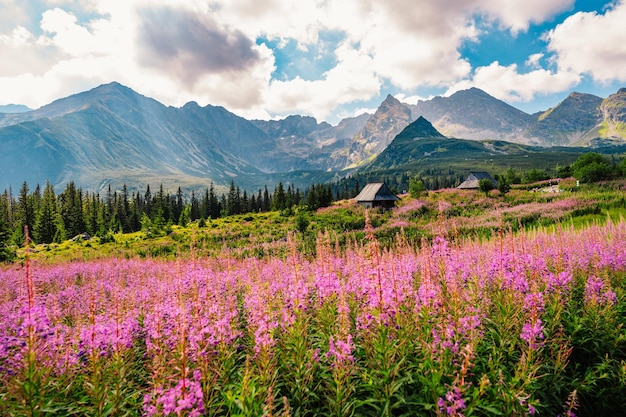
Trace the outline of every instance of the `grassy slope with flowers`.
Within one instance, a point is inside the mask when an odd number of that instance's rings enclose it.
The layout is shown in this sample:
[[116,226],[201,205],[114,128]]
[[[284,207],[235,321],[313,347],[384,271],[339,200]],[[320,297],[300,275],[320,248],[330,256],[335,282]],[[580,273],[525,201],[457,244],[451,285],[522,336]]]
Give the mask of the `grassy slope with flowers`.
[[[616,221],[626,216],[626,180],[576,187],[575,180],[565,180],[561,182],[561,193],[544,193],[540,191],[548,182],[519,186],[503,197],[495,190],[487,196],[477,191],[447,189],[429,192],[414,200],[405,194],[395,210],[388,212],[372,211],[370,215],[375,235],[383,247],[394,245],[397,234],[403,232],[411,244],[419,245],[424,238],[431,242],[434,236],[443,234],[455,240],[483,238],[492,238],[499,229],[517,230],[556,225],[564,223],[577,227],[596,222],[605,222],[609,217]],[[329,230],[342,246],[352,240],[362,241],[365,237],[364,228],[365,210],[353,201],[345,200],[311,213],[297,208],[287,213],[274,212],[231,216],[207,221],[203,228],[194,223],[186,227],[175,226],[158,236],[150,236],[143,232],[128,234],[112,234],[112,241],[103,241],[98,238],[32,246],[28,250],[30,258],[41,262],[80,261],[112,257],[127,258],[189,258],[193,253],[197,256],[219,256],[225,250],[237,257],[284,256],[287,251],[287,236],[297,231],[299,250],[308,255],[314,255],[317,235]],[[18,251],[19,259],[24,260],[26,251],[22,249]],[[306,227],[297,226],[300,219]]]
[[618,415],[626,404],[626,231],[623,184],[615,183],[553,195],[514,190],[505,199],[445,190],[414,200],[406,198],[393,213],[367,213],[347,202],[309,216],[305,233],[288,233],[296,228],[291,218],[277,213],[211,222],[206,228],[177,229],[160,239],[145,239],[140,235],[116,236],[116,243],[72,242],[66,247],[39,247],[28,259],[0,270],[0,373],[0,415],[216,415],[343,415]]

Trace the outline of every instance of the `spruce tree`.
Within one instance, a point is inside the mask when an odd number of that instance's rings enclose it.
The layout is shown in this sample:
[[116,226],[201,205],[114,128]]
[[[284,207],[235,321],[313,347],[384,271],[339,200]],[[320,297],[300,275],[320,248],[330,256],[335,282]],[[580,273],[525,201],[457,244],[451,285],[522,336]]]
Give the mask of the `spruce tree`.
[[214,189],[214,185],[211,181],[209,192],[209,212],[210,218],[215,219],[219,218],[221,213],[220,203]]
[[4,262],[12,260],[14,256],[13,252],[10,248],[10,235],[8,223],[4,217],[5,216],[0,216],[0,262]]
[[270,210],[271,206],[271,199],[268,191],[267,186],[264,187],[263,198],[262,207],[262,211],[266,212]]
[[279,182],[274,192],[272,204],[272,208],[275,210],[285,210],[287,202],[286,195],[282,182]]
[[82,191],[76,188],[74,182],[69,182],[66,187],[65,191],[59,196],[60,205],[59,210],[64,223],[64,227],[68,236],[72,237],[81,234],[86,230],[84,221],[82,197]]
[[51,243],[55,241],[60,241],[65,238],[64,233],[63,223],[58,210],[57,200],[55,195],[53,186],[48,181],[44,190],[41,206],[37,214],[33,232],[36,243]]

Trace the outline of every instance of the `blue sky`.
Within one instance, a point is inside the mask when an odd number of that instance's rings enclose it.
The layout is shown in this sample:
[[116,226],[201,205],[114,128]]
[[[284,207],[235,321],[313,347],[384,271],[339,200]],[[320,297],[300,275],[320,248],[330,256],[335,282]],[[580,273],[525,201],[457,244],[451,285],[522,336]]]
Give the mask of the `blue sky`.
[[65,96],[115,80],[167,105],[182,106],[188,101],[222,106],[246,118],[278,118],[293,114],[305,114],[333,123],[365,111],[373,112],[389,93],[408,104],[475,86],[529,114],[556,105],[574,90],[606,97],[626,85],[626,0],[606,1],[576,0],[313,0],[185,0],[0,0],[0,104],[22,104],[35,108]]

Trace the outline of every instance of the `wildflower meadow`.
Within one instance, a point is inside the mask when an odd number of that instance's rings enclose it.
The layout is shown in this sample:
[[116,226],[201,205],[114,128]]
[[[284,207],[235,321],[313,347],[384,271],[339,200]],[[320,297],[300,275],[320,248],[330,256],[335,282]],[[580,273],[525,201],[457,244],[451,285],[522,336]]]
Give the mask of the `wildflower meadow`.
[[381,246],[366,221],[366,238],[339,245],[333,233],[318,233],[314,254],[298,250],[297,235],[291,234],[284,256],[236,257],[226,250],[217,257],[190,256],[176,259],[110,257],[98,260],[46,263],[27,260],[0,268],[0,415],[127,416],[556,416],[619,416],[626,404],[626,222],[609,222],[576,228],[564,225],[517,232],[505,229],[489,240],[454,239],[446,235],[411,243],[400,231],[392,245]]

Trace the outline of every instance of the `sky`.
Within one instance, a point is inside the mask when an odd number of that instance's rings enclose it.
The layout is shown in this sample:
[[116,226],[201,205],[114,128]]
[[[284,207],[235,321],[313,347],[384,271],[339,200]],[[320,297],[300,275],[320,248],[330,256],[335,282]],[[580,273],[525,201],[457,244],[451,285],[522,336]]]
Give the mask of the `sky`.
[[343,118],[374,111],[389,93],[408,104],[438,96],[446,96],[474,86],[528,113],[545,110],[559,103],[573,91],[607,97],[626,84],[626,0],[199,0],[0,0],[0,104],[23,104],[35,109],[56,99],[116,81],[165,104],[178,107],[190,101],[224,107],[248,119],[277,119],[293,114],[310,115],[334,125]]

